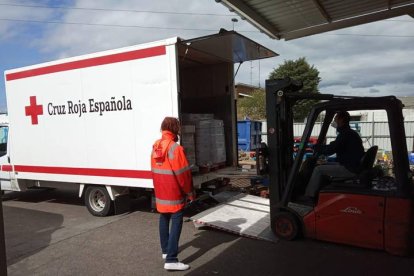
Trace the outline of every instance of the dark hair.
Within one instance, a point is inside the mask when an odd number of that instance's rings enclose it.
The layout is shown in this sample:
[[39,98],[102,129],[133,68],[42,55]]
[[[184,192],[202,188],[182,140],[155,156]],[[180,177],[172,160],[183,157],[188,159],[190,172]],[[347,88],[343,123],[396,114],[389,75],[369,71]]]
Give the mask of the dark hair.
[[180,123],[178,119],[173,117],[165,117],[161,125],[161,130],[164,131],[169,131],[178,136],[180,128]]
[[350,120],[350,114],[346,111],[339,111],[341,112],[337,112],[336,116],[338,119],[342,119],[343,120],[345,124],[349,124]]

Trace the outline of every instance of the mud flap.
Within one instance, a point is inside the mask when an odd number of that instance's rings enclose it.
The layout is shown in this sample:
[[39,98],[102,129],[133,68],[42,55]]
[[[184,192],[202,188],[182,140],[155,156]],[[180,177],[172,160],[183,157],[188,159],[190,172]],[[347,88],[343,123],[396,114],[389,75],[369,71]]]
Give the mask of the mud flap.
[[127,213],[131,211],[131,198],[129,194],[126,194],[122,195],[116,196],[114,202],[113,200],[114,206],[114,215],[117,215]]

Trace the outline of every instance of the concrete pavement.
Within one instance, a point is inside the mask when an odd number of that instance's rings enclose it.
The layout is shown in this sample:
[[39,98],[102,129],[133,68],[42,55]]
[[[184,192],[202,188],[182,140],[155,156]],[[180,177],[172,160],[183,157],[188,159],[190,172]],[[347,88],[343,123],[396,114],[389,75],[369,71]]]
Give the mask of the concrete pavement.
[[196,230],[191,222],[184,223],[180,246],[180,259],[190,264],[192,269],[184,272],[166,272],[163,268],[158,238],[158,214],[150,212],[147,202],[138,201],[134,202],[133,210],[129,213],[106,218],[92,217],[73,192],[51,191],[31,191],[19,194],[13,193],[5,196],[3,206],[4,210],[7,254],[9,275],[172,275],[248,275],[407,275],[414,275],[414,259],[395,257],[382,252],[307,240],[274,243],[249,239],[214,230]]

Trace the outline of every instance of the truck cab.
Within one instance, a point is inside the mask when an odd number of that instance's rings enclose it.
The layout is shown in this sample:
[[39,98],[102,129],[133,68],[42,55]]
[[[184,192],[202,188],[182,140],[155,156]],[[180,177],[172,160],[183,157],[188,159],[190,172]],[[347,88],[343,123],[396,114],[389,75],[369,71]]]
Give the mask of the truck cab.
[[5,169],[9,163],[7,154],[9,129],[8,124],[6,118],[6,114],[1,117],[5,119],[0,122],[0,186],[1,190],[12,190],[11,184],[10,173],[7,171]]
[[0,124],[0,157],[5,156],[7,152],[7,148],[8,132],[8,125],[3,123],[4,124]]

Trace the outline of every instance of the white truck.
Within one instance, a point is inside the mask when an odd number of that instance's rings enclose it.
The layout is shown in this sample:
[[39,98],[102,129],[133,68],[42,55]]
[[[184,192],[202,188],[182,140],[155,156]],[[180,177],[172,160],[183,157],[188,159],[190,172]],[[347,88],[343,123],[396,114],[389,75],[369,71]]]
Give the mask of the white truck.
[[[209,113],[223,121],[226,147],[226,167],[237,166],[237,140],[234,83],[234,63],[276,56],[274,52],[235,32],[222,31],[218,34],[187,40],[183,40],[177,37],[165,40],[59,60],[11,70],[5,71],[5,82],[9,123],[0,124],[0,176],[1,190],[23,191],[31,187],[74,188],[79,189],[79,196],[85,198],[85,205],[94,216],[106,216],[113,211],[114,200],[120,195],[126,194],[135,189],[153,189],[149,157],[153,142],[160,137],[160,124],[165,116],[181,117],[183,113]],[[194,184],[198,189],[203,182],[212,180],[213,174],[194,174]]]

